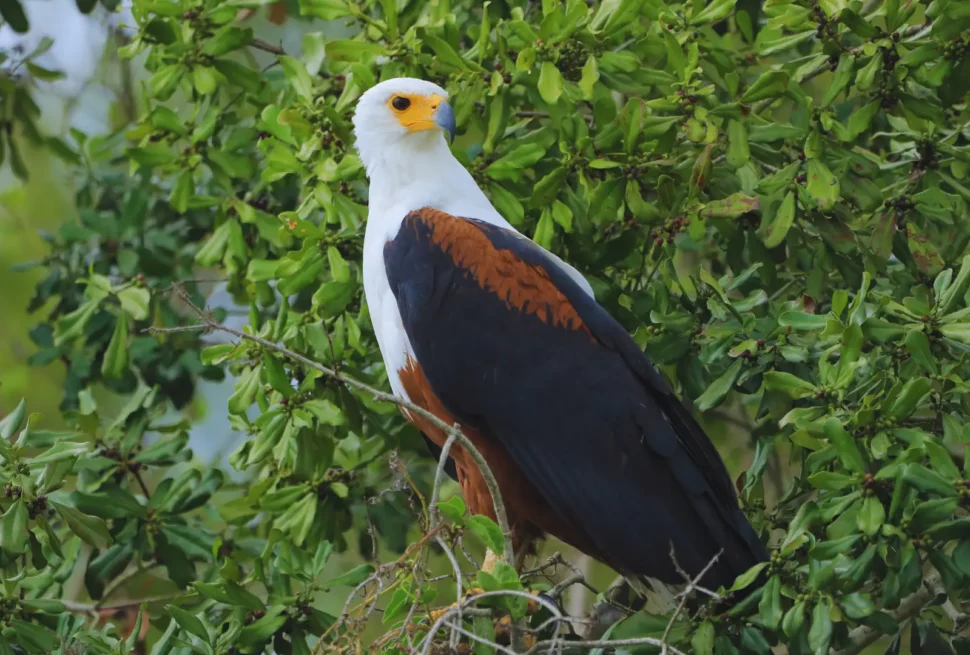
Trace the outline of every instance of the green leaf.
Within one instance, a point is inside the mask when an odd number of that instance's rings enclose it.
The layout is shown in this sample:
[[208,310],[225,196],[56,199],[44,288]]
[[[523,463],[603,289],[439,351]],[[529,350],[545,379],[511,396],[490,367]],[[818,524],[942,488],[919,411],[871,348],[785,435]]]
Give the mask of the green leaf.
[[799,311],[785,311],[778,318],[779,325],[784,326],[788,326],[798,330],[816,330],[823,329],[828,322],[829,316],[812,314]]
[[728,17],[733,11],[736,4],[737,0],[711,0],[710,4],[691,18],[690,25],[700,25],[708,23],[714,23]]
[[764,569],[768,566],[768,562],[761,562],[751,567],[745,572],[738,576],[732,585],[726,590],[727,592],[736,591],[749,587],[758,577]]
[[[380,44],[369,42],[346,39],[330,41],[326,44],[326,59],[332,61],[359,61],[384,54],[385,49]],[[318,0],[311,0],[314,2],[320,1]]]
[[375,569],[372,564],[366,563],[357,566],[330,580],[325,583],[329,586],[344,585],[353,587],[358,585],[368,578],[374,573]]
[[940,310],[944,314],[948,313],[952,308],[955,301],[962,300],[970,286],[970,254],[963,258],[960,269],[954,281],[940,296],[938,301]]
[[733,168],[738,169],[745,165],[750,159],[750,155],[747,132],[745,125],[741,121],[735,120],[730,120],[728,126],[728,148],[726,154],[726,160]]
[[715,632],[714,626],[709,620],[703,622],[697,629],[691,639],[691,650],[694,655],[713,655]]
[[121,312],[118,316],[113,334],[103,358],[101,373],[107,379],[119,380],[127,372],[129,365],[128,330],[128,324],[127,313]]
[[879,498],[875,496],[869,496],[864,499],[861,509],[857,515],[857,525],[860,531],[871,537],[877,533],[885,521],[885,509]]
[[[831,82],[827,87],[820,104],[821,107],[828,107],[847,86],[854,76],[856,59],[854,55],[848,53],[844,53],[840,56],[837,69]],[[853,13],[843,9],[843,16],[847,13]],[[864,23],[872,29],[869,25]]]
[[471,531],[491,550],[496,554],[500,556],[504,554],[504,538],[500,528],[494,521],[487,517],[482,515],[472,515],[466,520],[466,524]]
[[833,629],[832,622],[830,617],[831,603],[828,599],[822,599],[817,603],[812,612],[812,621],[808,636],[808,642],[813,655],[828,655]]
[[578,84],[583,94],[584,100],[592,100],[594,87],[600,76],[598,70],[597,61],[594,55],[590,55],[587,60],[582,69],[581,78]]
[[55,330],[54,346],[59,346],[63,344],[70,343],[82,336],[88,323],[100,307],[100,300],[91,300],[84,303],[77,309],[72,312],[57,319]]
[[902,480],[923,492],[934,493],[943,496],[955,496],[957,493],[952,483],[948,481],[937,473],[927,468],[921,464],[911,463],[905,466],[902,471]]
[[824,422],[824,433],[834,447],[843,465],[850,471],[861,474],[866,472],[866,464],[861,451],[854,439],[844,428],[838,418],[830,417]]
[[288,614],[284,612],[285,607],[277,605],[269,609],[264,616],[253,623],[243,627],[238,636],[238,644],[247,647],[258,644],[262,645],[283,627],[287,622],[291,620]]
[[21,4],[20,0],[0,0],[0,15],[5,23],[9,24],[13,31],[19,33],[26,33],[29,28],[29,24]]
[[0,438],[4,441],[11,440],[13,436],[23,428],[25,424],[26,414],[26,402],[22,398],[12,412],[11,412],[0,421]]
[[218,80],[213,67],[197,65],[192,70],[192,80],[195,90],[202,96],[209,95],[215,92],[218,86]]
[[443,502],[439,502],[437,506],[441,514],[460,527],[464,522],[464,516],[467,508],[463,500],[460,496],[456,495]]
[[865,105],[851,114],[846,124],[849,139],[854,139],[869,129],[872,121],[879,112],[880,108],[880,104],[877,100]]
[[941,541],[949,541],[958,539],[963,540],[970,539],[970,518],[965,517],[963,518],[941,522],[927,529],[924,534],[934,540]]
[[325,399],[313,399],[303,404],[303,408],[309,412],[319,421],[324,424],[332,426],[339,426],[346,423],[346,418],[342,409],[329,400]]
[[808,476],[808,482],[815,488],[824,490],[835,491],[843,489],[857,483],[857,479],[851,476],[842,473],[829,471],[819,471]]
[[905,418],[912,414],[923,398],[925,398],[932,388],[932,381],[928,378],[922,377],[908,381],[904,386],[892,405],[889,409],[890,416],[897,419]]
[[237,380],[234,393],[230,397],[228,401],[228,408],[230,413],[238,415],[243,414],[252,403],[259,388],[260,380],[260,373],[261,369],[257,366],[249,369],[242,375]]
[[868,594],[856,593],[852,593],[840,598],[839,603],[844,613],[852,619],[857,620],[864,618],[873,614],[876,610],[876,606]]
[[27,546],[28,536],[28,511],[22,498],[18,497],[9,507],[0,520],[0,546],[8,555],[17,556],[24,552]]
[[944,265],[944,260],[938,249],[931,239],[923,234],[916,222],[907,222],[905,228],[907,241],[913,260],[920,271],[929,276],[934,276],[942,270]]
[[797,601],[785,614],[782,623],[782,628],[786,636],[793,637],[799,634],[804,624],[805,614],[805,601]]
[[765,371],[763,378],[766,389],[774,391],[780,391],[794,399],[801,398],[816,394],[817,390],[815,385],[796,376],[786,372],[778,371]]
[[421,39],[435,51],[437,61],[441,64],[455,69],[462,70],[468,67],[467,63],[457,51],[446,41],[431,34],[426,31]]
[[122,309],[137,322],[148,319],[151,298],[150,292],[145,287],[130,286],[119,291],[118,296]]
[[838,201],[840,195],[840,186],[838,180],[820,159],[809,159],[806,164],[807,192],[823,211],[829,209]]
[[96,548],[104,549],[113,541],[105,523],[102,519],[85,514],[73,507],[65,505],[49,499],[48,503],[55,509],[58,514],[67,524],[70,530],[88,544]]
[[175,605],[167,605],[166,609],[174,621],[185,631],[200,638],[207,644],[211,643],[209,634],[203,622],[195,615]]
[[763,240],[766,248],[773,248],[783,243],[788,232],[793,224],[795,215],[795,192],[789,191],[786,195],[770,224],[768,226]]
[[309,103],[313,103],[313,82],[304,64],[300,61],[290,56],[282,55],[279,59],[280,64],[289,83],[302,101]]
[[752,197],[742,193],[736,193],[723,199],[710,201],[704,207],[702,211],[702,216],[710,218],[737,218],[749,212],[758,211],[760,208],[760,201],[758,197]]
[[935,375],[938,371],[936,360],[931,351],[929,341],[924,332],[920,330],[910,330],[906,335],[904,342],[911,355],[913,360],[922,368],[926,371]]
[[909,522],[909,529],[912,534],[922,534],[924,530],[951,517],[956,509],[958,502],[957,498],[940,498],[921,502],[917,507]]
[[26,622],[15,618],[10,624],[14,635],[9,635],[15,639],[15,644],[24,648],[29,652],[40,655],[52,652],[58,645],[58,637],[47,628],[41,625]]
[[541,67],[538,82],[538,88],[540,95],[545,102],[549,104],[556,104],[563,93],[563,81],[561,73],[555,65],[549,61],[544,61]]
[[717,406],[726,396],[732,389],[743,368],[743,360],[739,358],[734,361],[714,382],[710,384],[704,392],[695,400],[695,408],[701,412],[707,411]]
[[767,627],[773,630],[777,628],[782,618],[781,593],[781,579],[776,575],[770,578],[766,584],[759,605],[759,616],[763,624]]
[[686,72],[687,64],[687,60],[682,47],[673,33],[665,29],[663,32],[665,47],[667,55],[667,64],[679,78],[683,78]]
[[788,73],[777,70],[770,70],[762,74],[745,92],[742,96],[741,101],[745,103],[751,103],[766,99],[780,96],[786,93],[790,80]]

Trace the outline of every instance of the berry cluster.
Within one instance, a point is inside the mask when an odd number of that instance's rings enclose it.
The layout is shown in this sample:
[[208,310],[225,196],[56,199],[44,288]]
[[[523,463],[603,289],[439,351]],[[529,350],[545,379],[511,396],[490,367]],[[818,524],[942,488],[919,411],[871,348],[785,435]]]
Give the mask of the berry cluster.
[[827,17],[818,2],[813,2],[812,7],[815,20],[817,24],[816,34],[816,38],[821,39],[829,38],[833,39],[837,38],[838,30],[839,17],[835,17],[831,19]]
[[582,43],[574,39],[566,41],[561,46],[557,43],[553,45],[559,49],[559,56],[557,61],[557,65],[565,78],[570,81],[577,82],[581,77],[581,72],[589,55],[589,51]]
[[955,40],[945,45],[943,49],[945,58],[952,61],[958,61],[970,52],[970,40],[966,41],[961,37],[957,37]]
[[896,64],[900,61],[900,57],[894,46],[890,48],[881,47],[880,50],[883,66],[883,73],[880,80],[878,94],[881,99],[881,106],[885,109],[890,109],[897,103],[899,99],[896,87],[897,86],[894,73]]
[[324,149],[329,149],[334,146],[338,150],[343,150],[343,141],[336,137],[331,132],[325,132],[321,139],[321,144]]
[[690,220],[681,216],[677,216],[666,222],[660,230],[654,230],[650,232],[650,238],[654,240],[657,246],[662,246],[666,240],[666,244],[672,244],[676,235],[681,232],[685,231],[690,225]]
[[918,160],[914,164],[914,169],[919,170],[934,169],[938,168],[937,153],[936,146],[934,142],[928,139],[923,139],[917,145]]

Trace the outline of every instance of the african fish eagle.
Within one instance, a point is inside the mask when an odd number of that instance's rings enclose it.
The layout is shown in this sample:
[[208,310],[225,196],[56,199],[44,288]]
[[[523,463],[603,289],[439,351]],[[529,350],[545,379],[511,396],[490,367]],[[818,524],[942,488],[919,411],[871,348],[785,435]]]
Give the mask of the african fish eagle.
[[[724,552],[701,582],[711,588],[730,585],[736,577],[767,557],[766,549],[740,509],[732,481],[715,447],[623,327],[596,302],[589,284],[578,271],[515,230],[495,209],[469,173],[449,151],[457,124],[445,90],[424,80],[401,78],[383,81],[361,95],[353,120],[357,148],[371,185],[364,248],[364,284],[367,303],[393,393],[426,409],[450,425],[457,422],[488,463],[503,494],[517,552],[547,533],[606,563],[631,580],[657,579],[672,584],[683,582],[670,555],[672,545],[680,567],[694,576],[720,551]],[[492,501],[479,469],[458,445],[450,451],[468,510],[495,518]],[[438,447],[448,435],[420,416],[407,416]]]

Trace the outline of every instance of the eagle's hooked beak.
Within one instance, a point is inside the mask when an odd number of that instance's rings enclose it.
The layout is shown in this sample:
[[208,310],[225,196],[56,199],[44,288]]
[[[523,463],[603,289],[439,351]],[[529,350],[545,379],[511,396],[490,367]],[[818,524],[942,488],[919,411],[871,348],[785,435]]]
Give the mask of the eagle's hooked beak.
[[453,142],[456,132],[456,123],[453,110],[447,101],[442,100],[433,114],[435,124],[448,135],[449,143]]
[[[426,96],[395,96],[390,102],[391,109],[397,112],[398,120],[406,127],[409,132],[416,132],[434,130],[441,130],[447,134],[450,142],[454,140],[456,129],[456,123],[453,110],[444,97],[435,94]],[[405,105],[401,106],[393,104],[398,100],[404,100]]]

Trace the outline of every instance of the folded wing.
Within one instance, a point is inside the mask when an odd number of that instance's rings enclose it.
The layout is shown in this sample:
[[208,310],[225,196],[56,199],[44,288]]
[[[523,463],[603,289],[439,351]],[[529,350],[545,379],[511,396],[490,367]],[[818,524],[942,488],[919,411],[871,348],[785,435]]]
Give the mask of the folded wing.
[[710,586],[731,584],[735,576],[767,557],[767,551],[739,508],[731,479],[710,441],[623,328],[536,244],[513,232],[471,219],[425,209],[408,214],[396,238],[385,245],[385,267],[415,356],[431,386],[446,408],[463,422],[494,438],[558,517],[550,525],[568,525],[570,533],[581,534],[586,550],[625,574],[651,576],[673,584],[681,581],[669,555],[672,545],[682,568],[697,574],[720,549],[725,553],[704,580]]

